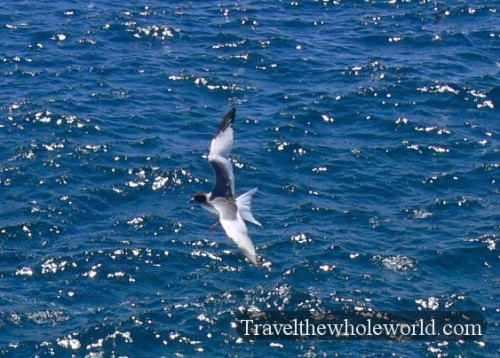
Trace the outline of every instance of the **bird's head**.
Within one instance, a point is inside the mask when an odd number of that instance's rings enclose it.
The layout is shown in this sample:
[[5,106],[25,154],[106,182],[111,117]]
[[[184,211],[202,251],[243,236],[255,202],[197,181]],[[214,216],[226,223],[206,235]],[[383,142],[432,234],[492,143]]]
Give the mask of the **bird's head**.
[[207,195],[204,193],[197,193],[191,198],[190,202],[196,201],[197,202],[202,203],[206,203],[207,201]]

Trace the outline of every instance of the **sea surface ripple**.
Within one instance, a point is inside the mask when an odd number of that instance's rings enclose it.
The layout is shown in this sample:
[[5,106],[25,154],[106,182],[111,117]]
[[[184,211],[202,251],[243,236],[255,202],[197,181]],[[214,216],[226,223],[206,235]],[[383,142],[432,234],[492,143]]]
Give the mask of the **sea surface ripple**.
[[[495,356],[500,354],[499,307],[499,107],[500,29],[498,1],[477,1],[343,0],[147,2],[147,6],[115,0],[41,2],[26,0],[0,2],[0,137],[0,355],[23,357],[74,356],[98,357],[119,356],[275,356],[387,355],[406,356]],[[487,335],[479,341],[334,341],[250,341],[240,338],[231,326],[242,309],[267,310],[472,310],[482,312],[489,323]],[[213,221],[204,210],[187,202],[195,191],[210,191],[214,177],[206,159],[209,143],[222,117],[232,107],[237,107],[236,136],[233,161],[239,194],[258,186],[253,205],[255,216],[264,228],[250,226],[250,234],[260,253],[271,265],[262,271],[251,266],[220,230],[208,232]]]

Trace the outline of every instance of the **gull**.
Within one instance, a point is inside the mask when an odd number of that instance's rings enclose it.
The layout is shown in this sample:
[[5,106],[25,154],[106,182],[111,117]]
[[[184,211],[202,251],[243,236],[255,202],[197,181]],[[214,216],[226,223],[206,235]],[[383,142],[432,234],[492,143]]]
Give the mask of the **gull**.
[[[254,188],[235,198],[235,180],[232,165],[228,158],[233,146],[234,132],[233,128],[236,111],[233,107],[226,115],[222,121],[214,138],[211,143],[210,152],[208,158],[216,177],[215,185],[210,193],[196,193],[191,200],[200,203],[202,207],[212,214],[218,215],[221,224],[227,235],[237,246],[253,265],[260,267],[254,245],[249,237],[245,221],[262,226],[254,217],[251,211],[251,198],[258,188]],[[211,232],[215,229],[217,222],[210,228]]]

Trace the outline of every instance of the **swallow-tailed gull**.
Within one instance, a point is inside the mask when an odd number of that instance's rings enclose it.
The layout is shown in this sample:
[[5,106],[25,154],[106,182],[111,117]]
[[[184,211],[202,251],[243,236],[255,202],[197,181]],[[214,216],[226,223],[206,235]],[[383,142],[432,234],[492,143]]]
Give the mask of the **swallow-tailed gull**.
[[[259,226],[262,226],[254,217],[251,211],[251,198],[258,188],[254,188],[243,194],[235,198],[235,180],[232,166],[228,158],[233,146],[234,130],[233,126],[235,118],[236,109],[232,108],[227,114],[222,121],[214,138],[211,143],[210,152],[208,158],[215,174],[216,180],[214,187],[210,193],[196,193],[191,200],[199,202],[203,208],[213,214],[218,215],[220,222],[228,237],[234,241],[250,262],[257,266],[260,266],[253,243],[249,237],[245,221],[247,221]],[[215,223],[211,229],[215,229]]]

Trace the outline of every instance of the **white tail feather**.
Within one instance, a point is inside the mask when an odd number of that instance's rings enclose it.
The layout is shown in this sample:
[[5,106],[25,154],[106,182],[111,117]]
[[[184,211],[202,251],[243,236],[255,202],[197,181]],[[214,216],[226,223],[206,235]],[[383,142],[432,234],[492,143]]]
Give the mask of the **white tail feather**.
[[259,189],[254,188],[236,198],[236,202],[242,219],[249,222],[259,226],[263,225],[255,219],[251,211],[251,203],[252,195]]

